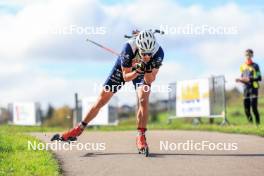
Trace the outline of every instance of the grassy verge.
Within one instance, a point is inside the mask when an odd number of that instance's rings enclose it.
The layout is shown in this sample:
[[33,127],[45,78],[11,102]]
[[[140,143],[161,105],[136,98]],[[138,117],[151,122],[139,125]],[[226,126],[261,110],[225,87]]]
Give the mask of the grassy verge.
[[[52,154],[47,151],[36,151],[28,150],[27,145],[27,141],[34,141],[41,142],[33,137],[25,134],[25,132],[42,132],[63,131],[66,129],[60,128],[38,127],[12,126],[8,125],[2,125],[0,128],[0,176],[3,175],[60,175],[60,169],[56,160]],[[147,123],[150,130],[185,130],[208,131],[213,131],[229,133],[234,133],[256,135],[264,137],[264,118],[261,119],[261,124],[258,128],[254,124],[250,125],[244,115],[243,108],[238,105],[228,107],[228,114],[227,114],[230,125],[221,126],[222,119],[215,119],[213,124],[209,124],[209,120],[206,118],[201,118],[202,123],[195,125],[192,124],[192,119],[188,118],[182,119],[175,119],[168,125],[168,113],[159,113],[156,121]],[[92,131],[112,131],[135,130],[136,126],[135,117],[134,117],[120,121],[119,125],[115,126],[108,126],[92,127],[87,130]],[[260,108],[260,114],[263,118],[264,113],[264,108]],[[262,102],[261,107],[264,107]]]
[[[222,118],[218,118],[214,120],[214,124],[209,124],[208,118],[201,118],[201,123],[198,125],[192,125],[192,118],[185,118],[175,119],[168,125],[168,113],[161,113],[159,114],[156,122],[149,122],[147,127],[151,130],[185,130],[208,131],[215,131],[229,133],[234,133],[245,134],[256,135],[264,137],[264,118],[261,119],[261,125],[257,127],[253,124],[248,124],[247,120],[244,115],[243,110],[241,107],[228,108],[228,117],[229,125],[221,126]],[[135,130],[136,125],[135,124],[135,118],[130,118],[120,122],[118,126],[103,126],[90,129],[94,130],[112,131],[127,130]],[[261,116],[264,112],[261,108],[260,112]]]
[[[244,124],[239,124],[241,125],[235,124],[227,125],[223,126],[219,125],[220,123],[216,122],[215,124],[211,124],[203,122],[202,124],[197,125],[193,125],[189,120],[183,119],[174,119],[171,124],[167,124],[167,122],[163,122],[149,123],[148,125],[148,129],[151,130],[185,130],[206,131],[212,131],[228,133],[246,134],[255,135],[259,136],[264,137],[264,126],[262,125],[258,127],[254,125]],[[118,126],[105,126],[93,128],[90,129],[94,130],[110,131],[131,130],[135,130],[136,126],[135,123],[135,119],[130,119],[120,123]],[[209,119],[202,119],[204,121]],[[215,120],[218,121],[220,120]]]
[[3,125],[5,126],[0,126],[0,175],[21,175],[25,176],[36,175],[60,175],[60,169],[57,161],[54,157],[53,154],[45,150],[32,150],[28,149],[28,141],[36,141],[37,143],[42,142],[37,139],[31,136],[29,136],[21,132],[26,132],[40,130],[40,127],[18,127]]

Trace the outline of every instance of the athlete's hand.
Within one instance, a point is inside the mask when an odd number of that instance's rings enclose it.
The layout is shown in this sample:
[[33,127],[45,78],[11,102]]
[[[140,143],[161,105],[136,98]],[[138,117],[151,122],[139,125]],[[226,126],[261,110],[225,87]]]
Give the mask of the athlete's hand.
[[246,83],[250,82],[250,79],[247,77],[241,77],[243,78],[238,78],[237,77],[236,82]]
[[242,82],[246,83],[250,82],[250,79],[247,77],[242,77],[241,81],[242,79]]
[[238,84],[239,82],[240,84],[241,80],[240,78],[236,78],[235,80]]
[[162,59],[161,58],[157,58],[157,59],[147,62],[146,65],[145,72],[147,73],[151,73],[153,69],[159,69],[161,67],[162,63]]
[[136,63],[134,67],[133,66],[132,71],[135,71],[140,74],[144,74],[145,73],[146,65],[146,64],[142,62],[140,63]]

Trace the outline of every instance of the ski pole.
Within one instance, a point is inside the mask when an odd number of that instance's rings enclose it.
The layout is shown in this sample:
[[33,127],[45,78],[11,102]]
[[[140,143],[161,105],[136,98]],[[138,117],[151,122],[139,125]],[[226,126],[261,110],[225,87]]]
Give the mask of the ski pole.
[[[103,44],[99,44],[99,43],[92,40],[88,38],[87,37],[86,41],[91,43],[111,53],[117,56],[121,56],[121,54],[117,52],[112,49],[102,45]],[[127,35],[123,36],[126,38],[130,38],[138,36],[136,35],[141,31],[135,30],[137,31],[133,31],[132,36]],[[160,33],[162,36],[164,33],[165,32],[157,29],[155,30],[154,30],[153,34],[158,33]]]
[[87,38],[86,41],[91,43],[109,52],[117,56],[119,56],[121,55],[112,49],[102,45],[92,40]]

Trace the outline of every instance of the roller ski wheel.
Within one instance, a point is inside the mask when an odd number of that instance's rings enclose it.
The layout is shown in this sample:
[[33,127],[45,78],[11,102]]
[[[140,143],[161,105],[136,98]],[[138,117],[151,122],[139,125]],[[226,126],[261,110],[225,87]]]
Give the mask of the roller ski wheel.
[[137,142],[138,153],[141,154],[145,155],[147,158],[149,155],[149,150],[148,145],[146,141],[146,138],[144,134],[142,136],[142,134],[138,136],[137,135],[136,144]]
[[146,148],[138,149],[138,153],[141,154],[145,155],[145,157],[148,157],[149,155],[149,148],[148,147],[144,147]]
[[72,142],[77,141],[77,137],[69,137],[67,138],[69,139],[65,140],[60,136],[60,134],[56,134],[52,136],[54,137],[51,138],[51,141],[57,141],[70,142],[68,143]]
[[61,141],[70,142],[77,141],[77,137],[81,135],[81,134],[84,130],[85,126],[82,125],[82,123],[80,123],[74,128],[70,129],[70,130],[65,132],[61,135],[59,134],[55,134],[51,139],[51,141],[56,141],[54,140]]

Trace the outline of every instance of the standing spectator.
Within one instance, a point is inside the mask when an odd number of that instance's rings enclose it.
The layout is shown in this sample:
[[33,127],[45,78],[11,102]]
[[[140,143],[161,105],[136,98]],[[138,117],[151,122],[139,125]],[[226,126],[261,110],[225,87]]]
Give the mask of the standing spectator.
[[253,119],[251,113],[251,108],[255,117],[256,124],[259,125],[260,123],[260,117],[258,109],[258,91],[260,86],[259,83],[261,80],[261,73],[258,64],[253,62],[253,58],[252,60],[254,54],[252,49],[247,49],[245,52],[245,63],[241,65],[240,69],[241,73],[241,77],[237,79],[236,78],[236,82],[239,82],[243,84],[244,92],[244,102],[243,100],[245,113],[247,118],[250,123],[253,123]]

